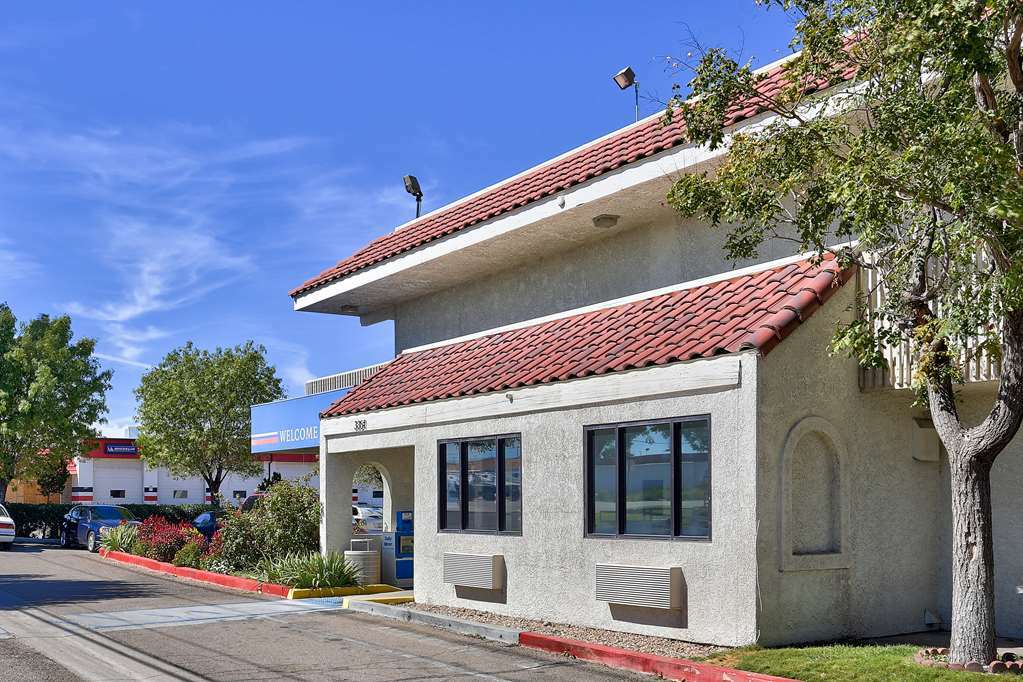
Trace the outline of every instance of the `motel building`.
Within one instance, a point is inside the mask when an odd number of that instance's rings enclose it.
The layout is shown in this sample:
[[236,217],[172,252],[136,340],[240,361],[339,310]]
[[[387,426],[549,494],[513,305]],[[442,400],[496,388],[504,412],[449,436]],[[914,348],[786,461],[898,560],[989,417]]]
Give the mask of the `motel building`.
[[[724,260],[724,230],[679,217],[666,205],[665,196],[678,174],[712,171],[726,153],[688,144],[679,126],[652,116],[395,228],[298,287],[291,294],[298,312],[357,316],[364,325],[393,320],[396,358],[324,410],[319,429],[319,483],[325,510],[321,533],[323,551],[350,549],[348,494],[356,467],[371,462],[384,474],[384,531],[414,518],[414,588],[417,601],[721,645],[775,644],[948,628],[951,596],[949,467],[927,413],[912,406],[910,349],[892,353],[886,371],[862,371],[853,360],[828,356],[827,344],[837,323],[851,321],[857,295],[870,290],[869,273],[792,255],[785,243],[767,243],[759,260],[735,264]],[[998,635],[1023,638],[1023,436],[1017,436],[993,468],[995,574]],[[991,405],[999,370],[996,360],[981,355],[965,369],[962,415],[976,421]],[[732,131],[763,124],[766,116],[753,105],[734,113]]]

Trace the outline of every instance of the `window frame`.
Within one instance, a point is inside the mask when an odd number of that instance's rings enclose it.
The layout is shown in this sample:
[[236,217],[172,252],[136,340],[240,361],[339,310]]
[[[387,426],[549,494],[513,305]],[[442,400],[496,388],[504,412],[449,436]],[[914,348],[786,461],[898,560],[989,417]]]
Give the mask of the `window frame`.
[[[583,465],[584,499],[583,538],[612,539],[631,539],[692,542],[711,542],[713,538],[713,446],[713,420],[710,413],[684,416],[589,425],[583,427]],[[625,533],[626,511],[626,483],[624,475],[626,460],[624,433],[627,428],[669,423],[671,430],[671,535]],[[684,423],[706,421],[708,434],[708,446],[707,483],[710,494],[710,503],[707,510],[708,520],[708,533],[704,536],[681,535],[681,501],[682,483],[681,479],[682,465],[681,430]],[[615,430],[616,448],[615,480],[617,529],[615,533],[597,533],[592,531],[593,526],[595,501],[594,470],[591,465],[593,432],[610,429]]]
[[[444,439],[437,442],[437,472],[438,476],[437,497],[437,532],[450,534],[521,536],[524,523],[523,494],[523,484],[521,478],[519,482],[520,526],[519,530],[506,530],[507,520],[506,516],[505,453],[505,439],[519,438],[519,459],[520,473],[523,467],[522,437],[520,433],[503,433],[505,434]],[[466,529],[468,514],[468,460],[467,443],[477,441],[489,441],[496,440],[496,495],[498,528],[494,530],[488,529]],[[447,512],[447,463],[445,446],[450,444],[459,444],[459,528],[445,528]]]

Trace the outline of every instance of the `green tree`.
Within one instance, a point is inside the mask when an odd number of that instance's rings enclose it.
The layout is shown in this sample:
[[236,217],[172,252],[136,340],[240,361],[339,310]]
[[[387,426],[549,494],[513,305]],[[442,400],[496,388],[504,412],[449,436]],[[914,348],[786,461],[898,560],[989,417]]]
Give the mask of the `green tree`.
[[47,462],[36,476],[36,483],[41,493],[48,498],[52,495],[58,495],[63,492],[70,477],[68,466],[71,460],[54,452],[47,452]]
[[5,304],[0,304],[0,501],[4,501],[9,482],[14,479],[33,480],[51,473],[53,459],[67,460],[88,450],[85,442],[96,435],[94,428],[106,411],[105,394],[110,387],[111,371],[101,371],[99,363],[93,356],[95,341],[88,338],[74,340],[69,316],[52,318],[44,314],[19,327],[13,311]]
[[265,348],[250,341],[232,348],[218,348],[212,352],[196,348],[191,342],[170,352],[159,365],[146,373],[135,393],[138,403],[139,442],[142,456],[152,467],[164,466],[177,476],[202,476],[215,500],[219,500],[220,486],[230,472],[253,477],[261,472],[261,465],[250,453],[250,405],[283,398],[282,384],[273,366],[267,363]]
[[[865,366],[883,364],[883,350],[911,338],[917,351],[915,380],[948,454],[952,488],[953,578],[951,661],[985,661],[994,659],[994,599],[990,471],[994,460],[1017,432],[1023,418],[1023,70],[1020,47],[1023,36],[1023,4],[1008,0],[761,0],[757,3],[790,14],[797,30],[790,47],[799,54],[786,64],[781,89],[719,48],[677,62],[693,69],[690,98],[674,97],[664,114],[668,120],[681,116],[691,139],[714,148],[726,144],[729,152],[715,172],[681,176],[673,186],[668,199],[681,214],[730,225],[725,247],[732,258],[751,258],[767,239],[789,239],[804,251],[835,251],[843,262],[877,270],[888,292],[885,304],[837,332],[831,350],[853,353]],[[954,386],[962,379],[958,357],[978,341],[984,350],[1000,354],[1002,372],[991,410],[979,424],[965,425],[959,417]],[[775,115],[762,125],[729,135],[727,124],[732,107],[743,99]],[[859,241],[856,249],[829,249],[846,239]]]

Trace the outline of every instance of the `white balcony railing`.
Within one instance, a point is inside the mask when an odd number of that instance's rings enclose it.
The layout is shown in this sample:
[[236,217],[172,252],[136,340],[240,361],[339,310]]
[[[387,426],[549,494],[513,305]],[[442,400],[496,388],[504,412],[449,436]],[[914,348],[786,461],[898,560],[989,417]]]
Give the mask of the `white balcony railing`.
[[[886,368],[862,368],[861,373],[861,389],[868,390],[888,388],[897,389],[909,389],[912,385],[914,366],[917,352],[911,339],[907,337],[896,347],[889,347],[885,350]],[[972,338],[960,356],[964,383],[975,383],[999,380],[1000,375],[1000,363],[998,358],[983,350],[978,351],[979,342],[984,338],[982,329],[978,329],[978,335]],[[879,282],[878,270],[859,268],[856,275],[857,292],[865,301],[869,313],[883,305],[887,295],[883,282]],[[978,267],[984,266],[984,259],[978,256]],[[869,254],[864,254],[865,258],[869,259]]]
[[389,363],[382,363],[313,379],[305,383],[305,395],[312,395],[325,392],[354,387],[369,379]]

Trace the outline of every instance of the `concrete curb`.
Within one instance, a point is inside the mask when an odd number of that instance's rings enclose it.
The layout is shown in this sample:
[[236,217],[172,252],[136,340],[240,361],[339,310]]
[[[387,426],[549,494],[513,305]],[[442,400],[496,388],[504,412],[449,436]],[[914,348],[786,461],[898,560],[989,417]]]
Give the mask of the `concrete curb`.
[[418,623],[446,629],[459,634],[473,636],[510,645],[519,644],[520,631],[481,624],[476,622],[417,611],[401,607],[372,602],[353,600],[345,600],[345,609],[361,612],[411,623]]
[[100,554],[103,558],[160,572],[214,585],[286,598],[291,588],[287,586],[263,582],[253,579],[204,571],[196,569],[176,566],[172,564],[130,554],[105,550],[100,550]]
[[291,588],[287,595],[287,599],[299,599],[341,597],[381,594],[401,591],[401,588],[383,584],[370,584],[365,586],[355,587],[329,588],[308,589],[298,588]]
[[689,660],[672,658],[533,632],[521,632],[519,640],[521,646],[542,650],[551,653],[566,654],[578,659],[599,663],[610,667],[657,675],[666,679],[693,682],[797,682],[791,679],[727,668]]

